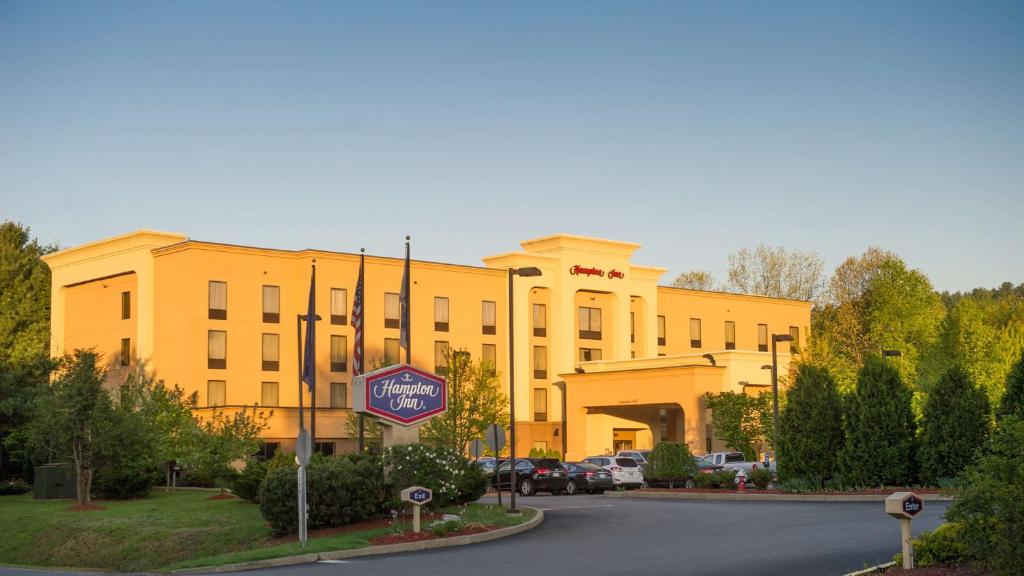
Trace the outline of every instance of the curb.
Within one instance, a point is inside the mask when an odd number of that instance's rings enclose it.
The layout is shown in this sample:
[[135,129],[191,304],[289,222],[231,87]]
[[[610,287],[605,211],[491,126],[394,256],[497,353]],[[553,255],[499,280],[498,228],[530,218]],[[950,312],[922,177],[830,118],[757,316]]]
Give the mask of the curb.
[[854,572],[849,573],[843,576],[866,576],[872,574],[884,573],[888,569],[898,564],[894,561],[878,565]]
[[[725,492],[719,493],[658,492],[644,491],[622,492],[607,491],[603,496],[615,498],[657,499],[703,501],[758,501],[767,502],[771,501],[790,502],[883,502],[888,495],[874,494],[855,495],[851,494],[769,494]],[[924,494],[920,497],[925,501],[952,501],[953,497],[940,494]]]
[[339,560],[362,557],[410,552],[481,543],[516,535],[539,526],[544,520],[544,513],[540,509],[524,506],[520,508],[534,510],[534,517],[521,524],[489,531],[484,533],[413,542],[307,554],[216,566],[184,569],[172,571],[171,574],[187,575],[224,573],[263,568],[281,567],[316,562],[322,560]]

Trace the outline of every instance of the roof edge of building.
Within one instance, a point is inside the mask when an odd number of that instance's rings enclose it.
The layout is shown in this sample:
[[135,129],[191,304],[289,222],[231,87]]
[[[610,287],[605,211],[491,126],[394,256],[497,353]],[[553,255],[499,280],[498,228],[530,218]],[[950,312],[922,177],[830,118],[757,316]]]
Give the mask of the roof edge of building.
[[776,297],[762,295],[720,291],[694,289],[663,285],[656,286],[660,290],[688,292],[708,296],[726,298],[735,298],[759,300],[767,300],[787,302],[798,304],[805,304],[809,306],[813,306],[814,302],[804,300]]

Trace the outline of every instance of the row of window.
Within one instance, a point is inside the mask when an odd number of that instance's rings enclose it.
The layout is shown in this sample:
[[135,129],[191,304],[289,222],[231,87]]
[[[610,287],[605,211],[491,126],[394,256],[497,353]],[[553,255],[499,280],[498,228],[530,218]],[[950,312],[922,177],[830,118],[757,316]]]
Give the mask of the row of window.
[[[208,319],[227,320],[227,283],[222,281],[210,281],[208,297]],[[280,286],[264,285],[262,289],[262,303],[263,323],[280,323]],[[343,288],[330,288],[330,323],[334,325],[344,325],[348,323],[347,307],[348,303],[348,290]],[[384,328],[399,328],[401,310],[400,293],[384,292]],[[450,312],[449,299],[445,297],[434,297],[434,331],[450,332]],[[481,318],[482,333],[488,335],[496,335],[496,301],[482,301]]]
[[[227,406],[227,382],[223,380],[208,380],[207,386],[207,407]],[[275,407],[280,406],[279,399],[280,382],[273,382],[263,381],[261,388],[261,398],[260,405],[266,407]],[[330,387],[330,408],[348,408],[348,384],[341,382],[331,382]]]
[[[690,318],[690,348],[702,348],[702,321],[698,318]],[[725,349],[732,350],[736,348],[736,325],[734,321],[725,321],[724,328]],[[764,352],[768,350],[769,343],[768,328],[767,324],[757,324],[758,351]],[[799,327],[790,325],[789,332],[793,339],[789,349],[793,352],[799,353]],[[658,346],[666,346],[665,327],[665,316],[658,316]],[[631,332],[631,342],[634,336]]]

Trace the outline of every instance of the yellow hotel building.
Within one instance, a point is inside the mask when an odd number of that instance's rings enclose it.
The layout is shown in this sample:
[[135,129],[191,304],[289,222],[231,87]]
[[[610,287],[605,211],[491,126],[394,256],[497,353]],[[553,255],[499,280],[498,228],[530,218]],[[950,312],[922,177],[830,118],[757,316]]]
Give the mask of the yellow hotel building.
[[[806,339],[811,305],[807,302],[658,286],[665,269],[630,262],[639,244],[559,234],[522,242],[522,250],[485,257],[481,267],[412,260],[411,267],[411,342],[414,366],[437,372],[442,347],[461,348],[495,364],[508,391],[508,268],[537,267],[542,276],[514,278],[515,395],[518,455],[536,447],[560,450],[569,460],[626,448],[644,449],[661,440],[686,441],[695,453],[723,448],[714,436],[702,398],[705,392],[763,390],[770,381],[770,334],[795,334],[798,344]],[[298,427],[298,351],[296,317],[306,312],[312,262],[317,266],[317,439],[322,450],[348,451],[356,447],[345,423],[350,416],[353,332],[350,315],[359,265],[359,254],[312,250],[290,251],[197,241],[178,234],[142,230],[56,252],[43,258],[52,270],[52,351],[55,356],[77,348],[93,348],[105,355],[112,384],[139,366],[190,395],[199,413],[257,405],[274,410],[265,438],[268,444],[292,450]],[[364,315],[366,366],[399,362],[399,294],[404,260],[366,255]],[[780,373],[787,369],[791,352],[789,344],[779,343]]]

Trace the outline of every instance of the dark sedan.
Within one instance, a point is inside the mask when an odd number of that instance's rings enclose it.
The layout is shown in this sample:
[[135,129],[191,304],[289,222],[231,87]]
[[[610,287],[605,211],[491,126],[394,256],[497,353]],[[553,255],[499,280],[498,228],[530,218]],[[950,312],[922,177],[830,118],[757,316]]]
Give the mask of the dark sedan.
[[569,494],[574,494],[580,491],[590,493],[601,493],[614,488],[613,478],[609,472],[601,467],[587,462],[564,463],[570,479],[565,491]]
[[[524,459],[516,459],[516,480],[515,487],[520,494],[527,496],[540,491],[549,492],[553,494],[560,494],[564,492],[569,481],[568,473],[558,460],[537,458],[526,458]],[[506,490],[510,487],[510,462],[503,462],[499,467],[496,475],[492,477],[492,485],[500,485],[501,489]]]

